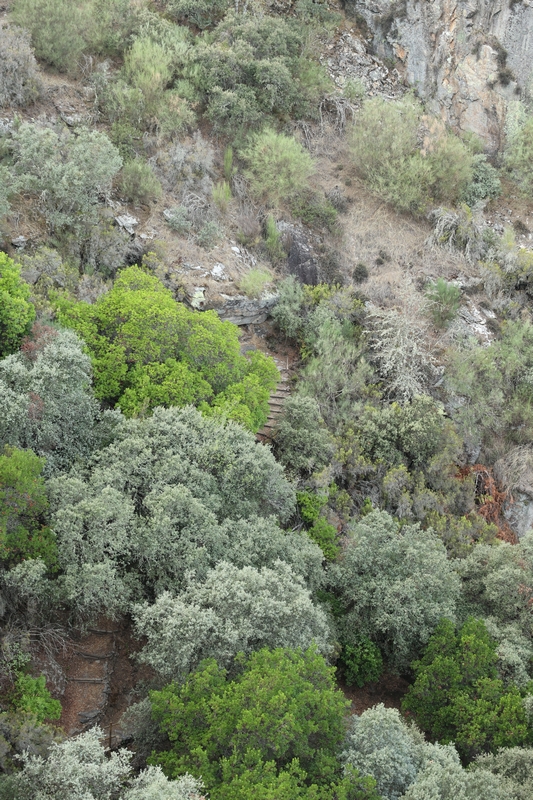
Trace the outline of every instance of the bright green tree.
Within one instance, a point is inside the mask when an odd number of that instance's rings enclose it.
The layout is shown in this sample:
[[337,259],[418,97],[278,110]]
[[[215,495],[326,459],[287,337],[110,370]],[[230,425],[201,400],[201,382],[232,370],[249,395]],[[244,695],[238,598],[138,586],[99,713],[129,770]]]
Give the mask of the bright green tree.
[[62,322],[75,330],[85,340],[93,363],[96,397],[117,405],[129,416],[138,415],[159,406],[212,404],[215,411],[243,423],[248,429],[257,430],[266,420],[269,393],[276,385],[278,374],[273,361],[257,351],[250,360],[240,354],[238,327],[229,322],[222,322],[214,311],[196,312],[175,301],[172,295],[157,278],[136,267],[129,267],[120,273],[111,290],[94,304],[78,303],[62,305],[60,316]]
[[20,277],[20,268],[4,253],[0,252],[0,358],[16,351],[20,345],[22,338],[30,332],[32,324],[35,318],[35,308],[29,300],[30,292],[30,286]]
[[238,674],[232,679],[213,661],[207,661],[181,685],[173,684],[151,694],[153,715],[170,741],[170,750],[156,754],[155,759],[171,777],[188,772],[202,775],[213,799],[230,797],[228,783],[244,781],[250,765],[260,778],[298,772],[307,785],[327,786],[340,778],[340,767],[336,754],[344,735],[344,714],[348,703],[335,685],[333,672],[313,648],[304,652],[279,649],[272,651],[263,649],[242,660]]
[[39,723],[49,720],[57,720],[61,715],[62,710],[61,703],[57,700],[53,699],[49,691],[46,686],[46,679],[44,674],[37,678],[21,673],[17,678],[15,686],[15,690],[12,701],[16,709],[33,715]]
[[521,694],[515,685],[507,688],[497,676],[496,663],[496,643],[489,635],[483,622],[470,617],[458,631],[450,620],[443,619],[428,643],[422,659],[413,664],[415,680],[404,701],[404,710],[414,716],[421,728],[444,744],[454,741],[460,753],[468,760],[480,753],[503,747],[511,747],[531,742],[531,738]]

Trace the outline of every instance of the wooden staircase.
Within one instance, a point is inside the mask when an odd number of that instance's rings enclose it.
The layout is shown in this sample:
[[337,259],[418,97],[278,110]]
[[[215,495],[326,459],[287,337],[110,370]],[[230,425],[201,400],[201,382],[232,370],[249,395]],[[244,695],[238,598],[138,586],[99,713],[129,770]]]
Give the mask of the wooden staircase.
[[271,395],[269,401],[269,414],[266,422],[262,429],[256,433],[256,439],[264,443],[272,442],[273,434],[276,423],[281,414],[284,402],[290,394],[289,377],[289,372],[287,360],[273,357],[280,374],[280,381]]

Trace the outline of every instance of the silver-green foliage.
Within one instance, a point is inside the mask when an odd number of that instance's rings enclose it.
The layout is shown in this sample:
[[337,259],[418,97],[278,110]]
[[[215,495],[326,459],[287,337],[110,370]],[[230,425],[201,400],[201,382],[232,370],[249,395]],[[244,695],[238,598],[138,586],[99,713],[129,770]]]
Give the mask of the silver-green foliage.
[[209,572],[204,583],[192,583],[178,598],[164,592],[153,605],[136,606],[134,611],[137,633],[148,640],[140,658],[149,664],[165,679],[181,679],[206,658],[214,658],[219,665],[227,666],[238,652],[248,653],[262,647],[308,648],[314,641],[322,653],[327,654],[331,651],[331,632],[326,614],[312,603],[310,594],[301,577],[282,561],[278,561],[270,568],[256,569],[252,567],[238,568],[223,561]]
[[405,722],[396,709],[386,708],[382,703],[367,710],[360,716],[352,715],[342,757],[345,767],[354,767],[362,775],[371,775],[376,781],[376,788],[380,795],[387,800],[397,800],[415,780],[418,773],[429,761],[441,762],[449,760],[454,763],[460,764],[458,756],[453,745],[443,746],[426,743],[423,735],[413,724],[409,725]]
[[27,354],[21,352],[13,354],[0,361],[0,444],[33,449],[38,455],[46,458],[45,471],[49,474],[68,468],[76,459],[85,457],[97,446],[100,434],[105,435],[99,425],[101,418],[98,405],[90,388],[92,374],[90,360],[82,351],[82,343],[75,333],[69,330],[52,331],[43,334],[34,351]]
[[402,797],[402,800],[509,800],[509,796],[501,779],[487,770],[482,769],[471,771],[464,769],[456,758],[450,757],[441,761],[429,760],[423,769],[419,772],[415,781]]
[[5,787],[3,797],[15,800],[201,800],[202,782],[187,775],[170,782],[159,767],[150,767],[134,777],[130,764],[132,753],[124,749],[108,754],[101,743],[104,731],[94,728],[78,736],[51,746],[47,759],[26,753],[23,757],[23,767],[15,776],[0,786],[0,791]]
[[533,795],[533,748],[526,748],[514,747],[512,748],[502,748],[496,753],[485,754],[478,756],[472,765],[470,769],[487,771],[498,777],[503,784],[506,800],[529,800]]
[[346,613],[340,622],[342,638],[349,642],[352,633],[362,633],[370,638],[380,647],[392,666],[401,669],[407,667],[427,641],[440,619],[445,617],[453,620],[460,589],[459,579],[447,557],[443,542],[429,529],[424,531],[417,525],[406,525],[402,527],[386,512],[374,511],[352,526],[341,561],[330,569]]
[[0,27],[0,106],[25,106],[36,100],[40,93],[41,87],[37,65],[27,32],[16,28]]
[[275,438],[276,451],[280,462],[293,472],[311,473],[319,470],[327,464],[332,454],[332,442],[324,424],[317,401],[313,398],[295,395],[284,401],[282,414],[276,425]]
[[275,520],[285,521],[294,509],[294,492],[269,450],[256,443],[254,437],[235,423],[225,423],[203,416],[192,408],[157,409],[149,419],[124,421],[114,430],[115,442],[93,457],[87,468],[53,480],[50,485],[52,510],[64,586],[75,609],[82,616],[92,616],[100,607],[113,614],[125,609],[131,599],[156,595],[165,590],[180,591],[188,584],[191,569],[200,581],[222,559],[241,565],[269,566],[279,558],[290,564],[315,587],[320,580],[321,552],[305,535],[281,531]]
[[51,230],[57,230],[65,226],[79,230],[96,223],[98,216],[98,203],[100,198],[110,193],[113,179],[123,164],[118,151],[103,132],[85,129],[75,135],[67,131],[57,133],[52,128],[24,123],[13,136],[14,178],[17,189],[36,195],[47,224]]
[[463,594],[466,613],[481,617],[491,617],[505,632],[505,626],[513,625],[527,638],[532,637],[533,627],[530,606],[531,592],[524,588],[533,586],[533,532],[528,532],[516,546],[501,542],[497,548],[486,545],[478,545],[467,558],[457,563],[457,568],[463,582]]

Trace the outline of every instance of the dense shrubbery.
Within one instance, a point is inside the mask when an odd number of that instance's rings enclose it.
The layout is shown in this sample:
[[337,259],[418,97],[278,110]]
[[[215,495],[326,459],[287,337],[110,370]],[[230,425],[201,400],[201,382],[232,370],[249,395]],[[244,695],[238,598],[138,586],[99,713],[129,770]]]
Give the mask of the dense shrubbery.
[[50,567],[54,566],[56,559],[55,537],[47,523],[48,501],[42,473],[44,459],[40,459],[30,450],[20,450],[6,446],[4,452],[0,457],[0,560],[5,564],[12,565],[28,558],[40,558]]
[[144,596],[151,599],[166,590],[178,594],[192,582],[205,580],[210,570],[223,559],[238,567],[273,568],[279,558],[307,580],[313,589],[321,582],[322,552],[303,534],[284,534],[272,517],[285,521],[295,508],[293,490],[269,451],[255,443],[253,436],[234,423],[207,419],[190,407],[186,409],[157,409],[148,419],[123,421],[115,430],[115,441],[92,459],[84,472],[76,471],[59,477],[50,483],[52,519],[57,541],[63,596],[79,617],[90,618],[105,609],[109,615],[117,614]]
[[[242,660],[237,675],[232,679],[212,661],[206,663],[181,686],[171,685],[151,695],[153,714],[170,741],[170,749],[154,758],[173,777],[188,771],[202,775],[212,798],[248,798],[251,792],[258,797],[317,797],[343,797],[372,798],[371,782],[364,783],[354,773],[352,781],[346,777],[344,789],[354,793],[341,794],[342,782],[336,754],[344,735],[343,715],[346,705],[345,697],[334,687],[333,676],[321,657],[313,650],[302,652],[280,649],[272,652],[261,650]],[[315,792],[307,794],[305,787],[315,784]]]
[[111,291],[92,306],[85,303],[63,303],[60,320],[75,329],[85,340],[93,363],[95,394],[100,399],[119,406],[127,416],[140,414],[160,405],[198,405],[208,413],[225,416],[239,421],[252,430],[259,429],[267,417],[269,392],[276,386],[278,374],[273,362],[257,351],[248,359],[240,355],[237,327],[227,322],[221,322],[215,312],[195,313],[174,300],[170,291],[164,288],[159,280],[134,266],[121,272]]
[[29,333],[35,317],[35,308],[29,300],[30,294],[30,289],[27,283],[20,276],[20,268],[3,253],[0,253],[0,358],[16,351],[25,335]]
[[37,66],[27,32],[14,28],[0,27],[0,106],[25,106],[36,100],[40,93],[41,87]]
[[415,681],[404,701],[404,708],[414,715],[421,727],[438,741],[444,743],[454,742],[463,756],[469,759],[482,752],[531,743],[531,734],[521,693],[516,686],[505,687],[496,674],[497,644],[489,635],[483,622],[471,618],[455,633],[454,624],[447,620],[441,622],[432,636],[421,660],[413,664]]
[[365,102],[352,133],[352,153],[356,169],[372,190],[400,210],[420,213],[425,209],[430,200],[451,203],[456,202],[472,181],[473,171],[473,156],[466,146],[458,139],[443,131],[431,132],[420,150],[418,134],[423,122],[421,105],[412,98],[391,102],[377,97]]
[[31,448],[38,456],[46,458],[45,471],[47,475],[70,467],[73,462],[89,455],[108,437],[115,415],[109,412],[102,416],[90,387],[92,374],[89,357],[82,352],[82,342],[72,331],[55,329],[44,326],[35,326],[33,335],[24,345],[22,350],[0,361],[0,404],[4,410],[0,418],[0,447],[6,444],[21,448]]
[[36,55],[47,63],[62,71],[75,72],[79,69],[79,62],[84,53],[91,52],[112,55],[121,54],[128,38],[136,28],[136,4],[128,0],[83,0],[74,4],[64,0],[17,0],[14,4],[14,17],[19,24],[30,32]]
[[338,623],[343,641],[349,644],[356,644],[360,634],[367,636],[379,646],[390,665],[405,669],[427,641],[441,617],[455,619],[455,605],[459,595],[459,580],[446,556],[445,548],[432,530],[422,531],[418,525],[408,525],[401,527],[388,513],[375,511],[352,526],[343,554],[338,563],[330,569],[344,614]]
[[24,122],[13,136],[13,190],[21,191],[36,196],[49,229],[58,233],[63,227],[73,230],[82,238],[85,231],[98,221],[98,199],[110,193],[113,179],[122,165],[122,160],[117,150],[105,134],[95,130],[81,130],[76,136],[67,131],[57,132],[50,128]]

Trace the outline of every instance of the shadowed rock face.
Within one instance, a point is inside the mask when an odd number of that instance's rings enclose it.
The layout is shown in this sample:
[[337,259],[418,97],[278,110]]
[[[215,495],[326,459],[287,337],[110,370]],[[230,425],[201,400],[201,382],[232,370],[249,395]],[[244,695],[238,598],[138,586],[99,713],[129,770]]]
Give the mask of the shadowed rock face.
[[407,80],[427,103],[430,109],[439,115],[457,131],[472,131],[482,138],[488,152],[494,153],[503,146],[505,120],[511,106],[530,85],[533,73],[533,0],[388,0],[346,0],[346,10],[363,18],[374,35],[373,46],[378,55],[398,58],[405,66]]

